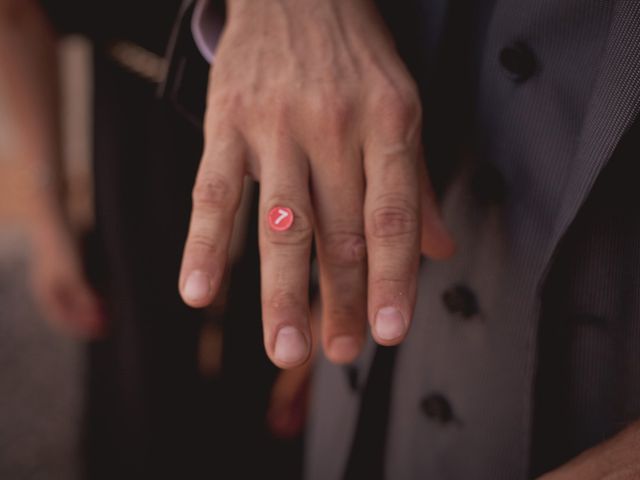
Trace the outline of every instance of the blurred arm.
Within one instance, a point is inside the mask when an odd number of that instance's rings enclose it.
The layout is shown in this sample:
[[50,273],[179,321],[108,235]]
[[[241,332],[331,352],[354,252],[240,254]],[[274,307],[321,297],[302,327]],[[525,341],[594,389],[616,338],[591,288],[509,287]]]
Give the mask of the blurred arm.
[[4,120],[3,128],[8,132],[5,156],[14,160],[27,171],[25,188],[30,189],[34,225],[42,226],[61,219],[61,199],[63,192],[60,155],[59,109],[57,60],[55,33],[35,0],[0,0],[0,103]]
[[640,478],[640,421],[636,421],[614,437],[586,451],[565,465],[545,475],[537,480],[631,480]]
[[58,67],[55,35],[46,17],[35,0],[0,0],[0,112],[3,116],[3,132],[8,132],[6,149],[1,153],[21,167],[27,175],[20,175],[21,187],[27,191],[29,217],[27,224],[31,249],[30,272],[33,292],[47,319],[64,330],[83,338],[99,336],[105,331],[106,320],[100,300],[87,281],[80,252],[69,224],[63,200],[64,194],[61,155]]

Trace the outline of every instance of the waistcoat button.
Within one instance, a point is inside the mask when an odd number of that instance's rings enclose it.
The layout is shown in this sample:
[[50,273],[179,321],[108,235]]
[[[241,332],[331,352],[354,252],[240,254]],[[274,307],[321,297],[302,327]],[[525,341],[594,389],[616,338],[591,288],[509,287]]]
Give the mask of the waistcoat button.
[[479,312],[478,304],[474,293],[467,287],[463,285],[456,285],[444,292],[442,298],[443,302],[450,313],[458,314],[465,318],[470,318]]
[[439,423],[444,424],[451,422],[454,418],[452,409],[446,398],[442,394],[432,394],[422,399],[420,406],[423,413],[430,419]]
[[529,47],[522,42],[517,42],[505,47],[500,51],[499,60],[505,72],[515,82],[522,82],[530,78],[535,72],[537,68],[537,62],[533,53]]

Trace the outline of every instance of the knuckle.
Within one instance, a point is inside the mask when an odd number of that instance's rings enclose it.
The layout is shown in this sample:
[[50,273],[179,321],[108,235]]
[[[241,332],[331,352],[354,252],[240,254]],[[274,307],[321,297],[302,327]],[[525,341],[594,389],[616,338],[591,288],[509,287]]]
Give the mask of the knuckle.
[[210,112],[221,112],[225,114],[225,116],[232,115],[242,110],[247,101],[246,96],[241,90],[233,88],[212,88],[212,91],[209,104],[212,108],[209,109]]
[[249,102],[245,95],[240,92],[234,90],[224,89],[220,92],[216,92],[214,88],[207,103],[207,107],[205,112],[203,133],[206,141],[219,138],[227,133],[232,125],[236,124],[240,121],[245,110],[245,105]]
[[284,312],[303,308],[302,303],[300,298],[292,292],[288,290],[277,290],[267,301],[267,305],[272,312]]
[[312,98],[308,103],[308,109],[306,113],[311,121],[309,124],[311,127],[310,134],[311,141],[324,146],[328,145],[331,146],[342,143],[350,129],[355,111],[355,106],[350,95],[337,91],[336,93],[320,94]]
[[365,308],[361,305],[349,298],[350,301],[346,301],[326,306],[324,316],[333,323],[334,329],[340,328],[341,332],[336,332],[336,336],[339,333],[345,334],[354,333],[364,329],[363,321],[366,317]]
[[370,234],[375,238],[381,239],[413,236],[417,235],[419,225],[417,211],[405,201],[396,201],[396,202],[378,207],[371,213],[370,230]]
[[422,115],[422,111],[420,99],[414,86],[403,86],[387,85],[378,95],[374,103],[374,109],[381,129],[391,136],[402,139],[406,138],[408,133],[412,133],[417,130],[421,123]]
[[360,233],[346,232],[333,232],[324,236],[322,240],[324,244],[324,251],[325,261],[329,264],[334,265],[355,266],[363,262],[366,257],[366,244],[364,236]]
[[320,117],[321,123],[328,132],[333,133],[340,134],[347,129],[353,116],[353,109],[351,100],[343,95],[335,95],[337,96],[324,97],[318,114]]
[[[265,226],[264,231],[267,239],[270,244],[278,246],[306,246],[310,245],[313,235],[313,229],[309,214],[298,208],[291,208],[294,212],[294,218],[293,223],[289,229],[282,231],[276,231],[271,228],[269,224],[268,214],[273,207],[271,207],[264,213],[264,220]],[[281,201],[276,201],[271,205],[291,205],[293,202]]]
[[286,132],[290,130],[292,115],[292,108],[285,96],[281,94],[274,94],[266,101],[258,116],[263,125],[270,125],[276,131]]
[[215,254],[218,250],[218,246],[215,241],[213,237],[200,233],[193,233],[189,235],[187,243],[187,251],[192,253],[196,252],[203,253],[209,255]]
[[370,285],[371,291],[375,294],[379,294],[399,298],[402,296],[406,295],[409,275],[407,271],[401,278],[398,272],[390,273],[392,272],[379,272],[370,278]]
[[217,175],[207,175],[198,179],[192,191],[192,198],[195,209],[217,210],[229,208],[233,201],[234,192],[228,180],[221,176]]

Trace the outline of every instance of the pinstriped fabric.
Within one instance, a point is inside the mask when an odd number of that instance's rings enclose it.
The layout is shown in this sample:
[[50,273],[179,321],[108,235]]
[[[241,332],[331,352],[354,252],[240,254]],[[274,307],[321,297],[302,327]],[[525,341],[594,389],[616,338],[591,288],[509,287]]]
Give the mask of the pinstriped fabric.
[[578,210],[587,196],[601,169],[611,157],[618,142],[635,118],[640,107],[640,2],[629,0],[621,0],[616,3],[610,37],[605,54],[605,61],[600,68],[600,75],[593,92],[589,115],[582,130],[580,147],[565,178],[562,190],[564,194],[551,244],[555,246],[573,220]]
[[533,473],[540,473],[587,448],[604,440],[640,416],[640,295],[637,287],[640,282],[640,219],[636,213],[640,198],[635,174],[640,150],[640,123],[636,122],[632,128],[623,138],[614,155],[597,180],[592,191],[559,247],[557,258],[549,273],[543,296],[543,313],[540,330],[540,356],[537,383],[537,408],[534,428]]
[[[563,194],[539,285],[548,296],[541,320],[536,401],[531,468],[533,473],[539,474],[587,448],[604,440],[640,415],[640,369],[635,366],[640,355],[637,297],[634,286],[638,285],[638,230],[633,220],[638,199],[629,193],[636,188],[623,177],[634,173],[634,156],[640,154],[640,146],[636,142],[630,153],[629,142],[614,155],[614,150],[637,116],[640,105],[640,2],[622,0],[615,4],[607,45],[581,133],[579,146],[569,168],[565,172],[561,190]],[[575,217],[587,199],[601,171],[613,156],[613,172],[598,180],[602,185],[574,226]],[[573,231],[560,254],[557,249],[570,227]],[[563,279],[553,278],[546,278],[549,271]],[[566,257],[574,261],[574,265],[566,266]]]
[[[598,73],[598,66],[607,55],[608,36],[612,23],[611,2],[596,1],[582,2],[542,2],[514,5],[511,1],[498,4],[493,20],[495,29],[485,48],[485,55],[495,58],[497,50],[514,40],[524,41],[534,49],[539,61],[538,73],[525,84],[500,89],[489,81],[498,78],[500,67],[487,68],[485,75],[486,88],[481,93],[479,112],[481,156],[499,165],[511,189],[507,209],[513,268],[512,278],[508,290],[516,298],[509,307],[506,300],[503,312],[506,318],[518,325],[509,337],[510,342],[522,338],[522,352],[512,356],[511,365],[516,365],[516,359],[526,357],[525,364],[519,367],[521,383],[510,394],[522,394],[518,446],[518,455],[526,465],[530,447],[530,426],[534,392],[532,380],[536,366],[536,331],[539,314],[537,310],[536,284],[546,264],[545,252],[555,244],[552,234],[559,217],[559,208],[564,194],[563,179],[573,175],[570,164],[580,146],[580,134],[589,110],[588,106]],[[505,474],[504,464],[496,464],[486,478],[522,478],[527,470]],[[503,392],[495,392],[498,396],[507,395]]]
[[[631,1],[579,0],[534,0],[523,2],[499,0],[484,3],[493,10],[486,25],[474,25],[473,32],[487,32],[473,37],[468,50],[481,58],[458,58],[481,66],[470,70],[469,87],[477,96],[471,159],[463,160],[445,195],[443,211],[460,247],[456,259],[446,263],[425,263],[421,271],[419,297],[412,331],[397,355],[392,401],[386,472],[389,479],[518,479],[560,463],[640,415],[640,362],[636,361],[640,347],[640,301],[639,228],[614,213],[624,202],[607,200],[625,175],[619,176],[583,210],[587,220],[573,222],[604,166],[637,113],[640,91],[640,3]],[[538,64],[532,77],[518,83],[509,78],[499,60],[502,49],[519,43],[529,46]],[[495,166],[505,180],[506,200],[500,205],[481,205],[473,192],[474,179],[483,164]],[[444,110],[467,92],[449,91],[451,71],[435,71],[446,81],[432,82],[433,71],[418,79],[425,88],[427,115],[437,119],[442,112],[431,110],[441,96]],[[441,295],[455,284],[463,284],[475,293],[480,312],[471,319],[462,320],[444,306]],[[353,400],[336,396],[312,413],[326,424],[311,434],[315,445],[331,446],[331,416]],[[443,425],[424,416],[419,411],[420,401],[433,393],[447,399],[456,421]],[[315,465],[332,464],[322,471],[339,471],[334,451],[309,451]],[[449,124],[441,127],[434,121],[430,138],[468,136]],[[555,436],[558,440],[552,453],[539,446]],[[454,155],[431,158],[432,164],[451,161]],[[309,478],[337,478],[312,472]],[[445,151],[435,145],[427,146],[427,151]],[[430,93],[428,85],[444,86]]]
[[[478,208],[463,176],[449,194],[444,210],[460,244],[460,256],[447,265],[429,265],[421,284],[421,297],[414,331],[399,356],[395,388],[398,420],[390,442],[389,478],[525,478],[529,456],[538,313],[537,283],[544,268],[544,253],[549,246],[563,192],[561,184],[576,150],[601,57],[606,48],[611,16],[611,3],[598,1],[546,2],[497,2],[483,50],[483,67],[479,81],[476,132],[476,160],[496,165],[506,179],[508,203],[499,211]],[[416,401],[404,397],[425,395],[431,390],[443,392],[452,403],[466,427],[443,432],[428,423],[417,428],[400,411],[408,411]],[[455,282],[464,282],[477,293],[486,321],[484,325],[457,326],[440,301],[441,292]],[[515,84],[506,78],[498,60],[501,49],[521,41],[532,48],[539,64],[536,74],[523,84]],[[418,448],[423,452],[421,460],[416,460]]]

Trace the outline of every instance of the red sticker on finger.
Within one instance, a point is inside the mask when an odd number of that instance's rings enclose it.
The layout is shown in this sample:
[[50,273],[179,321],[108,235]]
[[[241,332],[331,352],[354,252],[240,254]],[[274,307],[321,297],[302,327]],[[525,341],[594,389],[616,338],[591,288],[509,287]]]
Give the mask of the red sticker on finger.
[[276,231],[286,231],[292,226],[294,218],[293,211],[289,208],[277,206],[272,209],[269,213],[268,218],[269,224],[272,229]]

